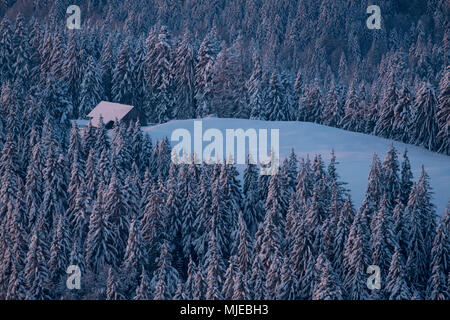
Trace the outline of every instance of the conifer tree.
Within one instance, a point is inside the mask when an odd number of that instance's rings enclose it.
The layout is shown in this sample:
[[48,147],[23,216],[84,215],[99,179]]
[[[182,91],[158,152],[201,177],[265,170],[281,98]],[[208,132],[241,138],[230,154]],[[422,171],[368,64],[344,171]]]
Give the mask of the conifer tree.
[[371,239],[372,251],[372,260],[373,264],[379,266],[383,273],[386,274],[389,268],[396,245],[397,241],[396,235],[394,233],[394,224],[390,207],[386,198],[386,196],[384,196],[381,202],[380,207],[372,222],[372,235]]
[[258,254],[255,259],[252,266],[251,276],[249,280],[251,291],[251,295],[252,299],[259,300],[263,300],[265,295],[265,289],[266,275],[263,264]]
[[150,280],[144,267],[142,267],[140,278],[140,284],[138,288],[136,290],[136,294],[134,298],[132,299],[137,300],[150,300],[151,298],[151,285]]
[[413,107],[412,122],[415,126],[411,142],[421,146],[423,146],[434,151],[437,146],[437,139],[438,127],[436,121],[436,110],[437,102],[433,88],[430,83],[423,83],[416,95]]
[[247,88],[249,96],[249,104],[248,108],[250,109],[250,119],[264,119],[264,115],[263,113],[265,104],[264,101],[264,94],[262,84],[262,70],[261,66],[260,57],[255,52],[253,55],[253,71],[247,83]]
[[397,140],[404,142],[409,142],[411,138],[411,132],[410,127],[411,123],[412,103],[412,99],[411,94],[406,84],[403,85],[399,93],[399,97],[394,109],[394,115],[392,133],[392,137]]
[[431,251],[431,276],[428,283],[427,298],[433,300],[445,300],[449,298],[448,278],[446,282],[450,267],[449,259],[450,255],[450,211],[448,207],[443,217],[441,217],[439,224],[437,228],[436,236],[433,243],[433,247]]
[[221,292],[223,299],[230,300],[231,300],[232,297],[234,293],[234,285],[235,275],[237,274],[236,261],[236,256],[234,255],[229,258],[228,268],[227,266],[227,268],[224,275],[224,280]]
[[176,85],[175,98],[175,107],[172,114],[178,119],[187,119],[195,117],[196,109],[194,97],[195,93],[195,58],[194,50],[191,44],[191,37],[186,29],[181,42],[177,47],[174,54],[175,58],[174,65],[174,81]]
[[266,120],[277,121],[288,121],[288,110],[282,107],[283,103],[282,88],[280,81],[279,76],[277,72],[273,72],[269,82],[268,90],[265,98],[264,113],[264,118],[262,118]]
[[43,241],[45,241],[43,238],[44,234],[42,232],[42,224],[40,223],[34,228],[25,262],[24,274],[27,287],[26,300],[44,300],[50,298],[50,286],[49,271],[47,267],[47,259],[45,247]]
[[366,269],[370,264],[369,232],[366,224],[364,220],[364,212],[360,211],[356,215],[350,230],[344,253],[344,279],[344,286],[347,298],[354,300],[365,300],[369,298],[369,293],[366,284]]
[[440,144],[438,148],[438,151],[448,155],[450,154],[450,124],[449,126],[450,118],[450,68],[448,65],[442,77],[440,84],[440,93],[438,99],[437,111],[436,118],[437,116],[438,132],[438,136],[440,140]]
[[319,275],[320,275],[318,281],[316,281],[313,292],[312,297],[313,300],[341,300],[343,297],[342,290],[338,279],[333,270],[332,265],[328,260],[325,255],[321,254],[318,258],[318,260],[315,266]]
[[112,232],[110,223],[106,217],[106,213],[104,210],[104,200],[103,198],[104,186],[100,183],[97,195],[90,218],[89,225],[89,230],[86,241],[86,263],[88,267],[96,273],[98,273],[103,266],[111,262],[115,262],[113,258],[117,256],[117,250],[111,234]]
[[114,268],[110,266],[108,269],[108,275],[106,283],[106,299],[109,300],[123,300],[124,298],[120,291],[120,286],[117,273],[116,272]]
[[405,151],[403,155],[403,160],[401,168],[400,194],[400,198],[404,206],[405,205],[406,206],[410,195],[413,183],[412,181],[413,177],[413,174],[412,174],[410,162],[407,153],[407,149],[405,149]]
[[153,300],[162,300],[171,299],[175,293],[178,280],[178,273],[175,268],[172,267],[171,262],[172,257],[169,251],[169,247],[166,241],[163,241],[161,248],[161,252],[159,257],[156,262],[157,264],[157,268],[154,274],[152,282],[155,283],[154,295]]
[[66,269],[68,265],[69,256],[71,249],[71,245],[69,237],[69,230],[68,225],[67,218],[64,213],[59,215],[53,237],[50,249],[50,258],[48,263],[49,269],[51,273],[51,278],[54,284],[58,284],[61,279],[65,274]]
[[78,112],[80,117],[84,117],[100,102],[104,95],[101,80],[102,82],[100,71],[92,56],[88,60],[87,64],[84,71],[80,89],[80,103]]
[[216,238],[214,230],[212,229],[209,234],[209,247],[208,251],[205,256],[204,268],[206,276],[206,288],[205,299],[210,300],[218,300],[222,299],[221,289],[223,282],[222,276],[224,273],[224,267],[222,259],[222,255],[219,248]]
[[385,159],[383,165],[383,179],[384,181],[383,186],[388,203],[391,209],[395,206],[395,201],[399,195],[400,189],[401,183],[400,185],[399,168],[399,164],[397,156],[396,150],[392,144],[388,151]]
[[113,100],[119,103],[127,104],[131,104],[132,100],[133,83],[132,70],[132,61],[130,45],[130,41],[128,38],[122,45],[119,52],[118,56],[117,63],[113,71],[112,78],[112,84],[111,93]]
[[390,265],[389,272],[386,279],[386,288],[385,290],[387,294],[386,297],[390,300],[410,300],[412,297],[412,293],[407,281],[405,274],[405,267],[403,261],[402,255],[399,246],[397,245]]
[[383,137],[388,138],[392,137],[393,133],[393,123],[395,119],[394,114],[395,116],[394,109],[399,99],[399,96],[395,77],[392,73],[386,86],[381,100],[380,107],[380,114],[379,118],[375,127],[375,134]]
[[106,218],[111,227],[111,240],[114,244],[118,255],[115,258],[117,262],[121,261],[126,249],[128,236],[129,224],[129,219],[128,215],[129,213],[125,197],[122,190],[122,187],[119,183],[116,172],[112,176],[104,198],[104,211],[106,214]]
[[409,245],[407,250],[406,271],[409,281],[415,286],[413,289],[420,291],[425,289],[426,284],[429,273],[429,269],[431,261],[431,250],[436,231],[436,216],[434,206],[431,202],[431,188],[428,181],[428,177],[423,167],[418,181],[414,186],[409,198],[406,210],[409,221]]

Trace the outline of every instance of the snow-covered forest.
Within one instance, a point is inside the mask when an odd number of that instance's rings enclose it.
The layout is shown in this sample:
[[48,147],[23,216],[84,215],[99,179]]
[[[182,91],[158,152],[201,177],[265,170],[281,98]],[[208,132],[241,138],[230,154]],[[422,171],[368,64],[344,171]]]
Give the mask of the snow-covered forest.
[[[0,299],[426,299],[450,299],[450,211],[436,213],[426,168],[415,178],[412,174],[407,152],[390,147],[385,158],[373,157],[363,205],[355,208],[334,156],[326,164],[319,155],[301,158],[293,152],[283,161],[278,175],[260,176],[256,165],[247,165],[241,183],[234,165],[178,164],[172,163],[169,139],[156,140],[142,131],[139,125],[215,115],[219,117],[312,122],[380,136],[420,146],[436,152],[450,155],[450,32],[448,27],[449,7],[445,0],[378,1],[383,17],[381,30],[366,29],[366,3],[358,1],[274,0],[194,1],[157,0],[17,1],[3,0],[0,4]],[[116,124],[109,133],[104,126],[80,128],[69,120],[83,118],[102,100],[132,105],[140,111],[140,121]],[[72,4],[80,5],[82,17],[81,30],[70,30],[66,26],[66,8]],[[76,264],[81,270],[81,290],[67,290],[67,266]],[[380,290],[368,290],[366,269],[370,265],[380,266],[382,281]]]

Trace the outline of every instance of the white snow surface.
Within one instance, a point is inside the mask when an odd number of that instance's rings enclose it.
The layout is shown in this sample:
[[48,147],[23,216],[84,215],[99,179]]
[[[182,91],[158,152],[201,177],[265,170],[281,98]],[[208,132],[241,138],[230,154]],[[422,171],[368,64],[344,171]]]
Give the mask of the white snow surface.
[[[210,128],[215,128],[220,130],[225,138],[225,129],[269,129],[279,129],[280,137],[280,164],[293,147],[298,158],[309,156],[312,161],[315,154],[320,154],[327,165],[329,161],[331,150],[334,149],[338,163],[337,167],[341,180],[348,183],[355,206],[359,207],[363,200],[367,184],[371,161],[375,152],[382,161],[391,144],[396,148],[399,160],[401,164],[403,152],[407,148],[415,182],[420,174],[421,165],[424,165],[426,171],[430,177],[430,183],[433,189],[433,203],[437,206],[437,215],[442,215],[450,198],[450,157],[448,156],[429,151],[423,148],[366,134],[352,132],[317,124],[305,122],[287,122],[238,119],[207,118],[202,120],[203,132]],[[172,132],[180,127],[189,130],[193,139],[194,120],[174,120],[166,123],[142,128],[143,132],[149,133],[153,140],[159,140],[165,137],[171,138]],[[210,143],[203,142],[203,148]],[[238,170],[242,171],[242,166],[238,166]],[[178,144],[176,140],[172,145]]]

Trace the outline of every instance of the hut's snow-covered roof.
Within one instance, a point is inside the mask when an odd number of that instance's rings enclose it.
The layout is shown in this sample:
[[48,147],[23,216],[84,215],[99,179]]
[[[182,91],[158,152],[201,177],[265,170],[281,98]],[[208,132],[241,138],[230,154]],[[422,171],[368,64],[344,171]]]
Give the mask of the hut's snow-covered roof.
[[105,101],[101,101],[87,116],[87,117],[91,118],[90,124],[97,127],[100,120],[100,116],[104,117],[103,118],[103,122],[106,124],[111,121],[120,120],[126,116],[134,107],[133,106],[115,103]]

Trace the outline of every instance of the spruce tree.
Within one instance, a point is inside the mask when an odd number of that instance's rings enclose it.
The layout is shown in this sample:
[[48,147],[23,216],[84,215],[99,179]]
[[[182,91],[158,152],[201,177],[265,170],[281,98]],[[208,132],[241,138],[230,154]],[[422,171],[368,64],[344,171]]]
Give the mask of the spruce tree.
[[427,298],[433,300],[444,300],[449,299],[450,294],[448,286],[448,276],[450,267],[450,263],[449,259],[450,255],[450,209],[447,207],[446,211],[443,217],[441,217],[439,224],[437,228],[436,234],[431,252],[431,276],[428,282],[427,294]]
[[321,254],[318,258],[318,260],[315,266],[317,272],[320,276],[318,280],[316,281],[313,292],[312,297],[313,300],[341,300],[343,297],[341,286],[338,278],[334,272],[332,265],[328,260],[325,255]]
[[164,300],[171,299],[175,293],[177,284],[179,279],[178,273],[171,263],[172,258],[169,249],[168,243],[164,241],[161,247],[161,252],[159,257],[156,262],[157,264],[157,268],[154,273],[152,281],[155,285],[154,294],[153,300]]
[[409,159],[407,153],[407,149],[405,149],[403,156],[403,161],[401,167],[400,193],[400,198],[404,206],[406,206],[409,198],[410,193],[412,188],[413,182],[412,183],[413,176]]
[[412,123],[414,123],[413,134],[411,142],[421,146],[423,146],[431,150],[435,150],[437,147],[437,141],[438,127],[436,121],[436,110],[437,102],[434,90],[430,83],[423,83],[417,93],[413,106]]
[[386,279],[386,286],[385,290],[386,294],[386,298],[390,300],[410,300],[412,297],[412,293],[406,278],[405,272],[405,268],[402,256],[400,247],[396,246],[394,254],[390,265],[389,272]]
[[80,103],[78,112],[80,117],[84,117],[92,111],[95,107],[101,100],[104,96],[100,71],[92,56],[88,60],[87,64],[84,71],[80,89]]
[[440,144],[438,148],[438,151],[448,155],[450,154],[450,124],[449,126],[450,118],[450,66],[447,66],[442,77],[440,84],[440,93],[438,97],[437,113],[436,113],[438,128],[438,137],[440,140]]

